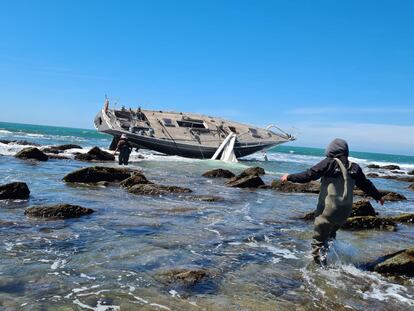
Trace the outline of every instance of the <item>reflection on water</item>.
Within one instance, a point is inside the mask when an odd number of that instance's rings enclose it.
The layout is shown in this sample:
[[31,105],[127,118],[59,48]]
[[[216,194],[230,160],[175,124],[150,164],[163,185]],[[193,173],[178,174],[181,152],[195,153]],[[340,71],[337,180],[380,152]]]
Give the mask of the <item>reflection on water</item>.
[[[192,188],[196,194],[208,194],[223,197],[224,201],[212,203],[191,200],[173,196],[149,197],[132,195],[119,188],[81,187],[67,186],[60,181],[65,174],[86,164],[73,161],[53,161],[37,164],[30,164],[4,155],[0,160],[0,183],[16,180],[27,181],[32,192],[30,202],[0,202],[0,306],[6,310],[242,310],[316,310],[331,309],[408,310],[414,307],[414,285],[412,280],[394,280],[360,270],[355,266],[389,252],[412,246],[414,227],[404,226],[396,233],[373,231],[338,233],[338,241],[330,255],[331,265],[326,270],[315,267],[311,262],[310,247],[312,224],[295,219],[314,208],[317,196],[280,194],[269,190],[241,190],[224,187],[222,180],[211,180],[201,177],[201,173],[210,168],[220,166],[216,162],[157,157],[132,164],[142,169],[149,179],[161,183]],[[28,219],[23,213],[26,206],[60,202],[76,204],[95,209],[96,213],[79,219],[51,221]],[[164,282],[162,273],[177,268],[205,269],[210,276],[193,285]],[[382,214],[398,211],[413,212],[413,194],[399,184],[389,180],[377,180],[383,188],[394,189],[407,195],[412,201],[388,204],[384,207],[375,206]],[[292,163],[260,162],[269,171],[275,173],[299,169],[303,163],[292,168]],[[240,171],[247,165],[257,165],[254,160],[230,166],[233,171]],[[275,175],[263,177],[268,183]]]

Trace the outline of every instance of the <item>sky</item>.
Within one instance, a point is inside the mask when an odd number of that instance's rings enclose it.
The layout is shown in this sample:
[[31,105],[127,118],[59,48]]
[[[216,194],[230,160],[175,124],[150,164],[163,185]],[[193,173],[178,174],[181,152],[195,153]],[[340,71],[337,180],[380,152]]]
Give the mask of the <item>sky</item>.
[[219,116],[261,126],[274,123],[297,136],[296,146],[323,147],[336,136],[347,139],[352,150],[414,155],[414,1],[391,0],[387,1],[257,0],[211,0],[91,1],[42,1],[0,0],[0,121],[86,128],[92,128],[94,116],[102,106],[106,94],[113,104],[150,109],[187,111]]

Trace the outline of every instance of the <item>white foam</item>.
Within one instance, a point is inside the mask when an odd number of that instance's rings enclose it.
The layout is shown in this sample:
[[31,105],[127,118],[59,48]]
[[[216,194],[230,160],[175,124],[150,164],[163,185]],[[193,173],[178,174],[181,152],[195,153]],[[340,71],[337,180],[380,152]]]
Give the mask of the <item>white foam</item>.
[[54,270],[59,269],[57,268],[62,268],[66,265],[67,261],[66,259],[60,259],[56,260],[51,266],[51,269]]

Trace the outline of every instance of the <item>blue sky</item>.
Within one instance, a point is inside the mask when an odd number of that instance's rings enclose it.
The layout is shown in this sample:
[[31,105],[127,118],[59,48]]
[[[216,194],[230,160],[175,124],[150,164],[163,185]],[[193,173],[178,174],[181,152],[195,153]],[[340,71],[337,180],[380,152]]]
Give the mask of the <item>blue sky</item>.
[[158,1],[18,1],[0,1],[0,121],[17,122],[91,128],[94,115],[102,105],[105,94],[121,105],[208,113],[258,125],[276,123],[298,135],[296,145],[322,147],[336,136],[348,139],[353,150],[414,154],[414,32],[414,1],[297,1],[293,0],[277,1]]

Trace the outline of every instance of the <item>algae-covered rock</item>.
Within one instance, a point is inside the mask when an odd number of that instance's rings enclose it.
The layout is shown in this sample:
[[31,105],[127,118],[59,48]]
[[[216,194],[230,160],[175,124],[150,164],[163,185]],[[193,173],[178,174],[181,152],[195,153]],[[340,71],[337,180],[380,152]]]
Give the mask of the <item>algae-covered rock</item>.
[[387,217],[387,219],[391,219],[389,220],[399,223],[414,223],[414,214],[406,213],[404,214],[403,214],[395,216]]
[[192,191],[191,189],[179,187],[177,186],[171,186],[159,185],[151,183],[146,183],[148,184],[137,184],[128,188],[127,187],[127,191],[133,194],[142,195],[161,195],[165,194],[184,193],[191,193]]
[[30,191],[26,183],[22,182],[14,182],[3,185],[0,186],[0,200],[9,199],[28,199],[30,194]]
[[383,218],[374,216],[357,216],[348,218],[345,224],[340,228],[347,230],[355,230],[376,229],[394,231],[396,230],[396,226],[395,222],[387,218]]
[[94,210],[75,205],[67,204],[56,204],[58,205],[42,206],[36,206],[26,209],[25,214],[32,217],[47,218],[57,219],[76,218],[84,215],[88,215],[94,212]]
[[365,200],[361,200],[353,203],[352,211],[350,216],[348,217],[363,216],[376,216],[377,214],[375,210],[369,201]]
[[138,184],[146,184],[150,183],[147,179],[143,174],[138,172],[134,172],[131,176],[124,180],[120,183],[121,186],[126,188],[131,187]]
[[275,190],[280,192],[291,193],[309,193],[318,194],[320,190],[320,183],[315,181],[313,181],[306,183],[300,184],[302,183],[284,182],[283,182],[279,180],[273,180],[271,184],[271,188]]
[[251,167],[241,172],[238,176],[239,178],[249,176],[261,176],[265,175],[265,171],[263,168],[259,167]]
[[203,174],[202,176],[209,178],[230,178],[235,177],[235,174],[228,170],[224,169],[212,169],[214,170],[210,170],[204,173]]
[[95,146],[86,153],[84,154],[77,154],[75,157],[76,160],[83,161],[106,162],[104,161],[114,161],[116,157],[112,154],[102,150],[98,147]]
[[245,188],[257,188],[261,186],[265,185],[263,181],[259,176],[249,175],[250,176],[241,177],[241,178],[238,176],[228,181],[225,185],[230,187]]
[[39,161],[46,161],[50,158],[47,155],[37,148],[35,147],[27,147],[29,148],[25,148],[17,153],[15,156],[16,158],[28,160],[29,159],[31,159]]
[[224,201],[224,198],[218,196],[204,195],[184,195],[186,196],[181,196],[185,199],[196,201],[211,202],[219,202]]
[[76,183],[96,183],[104,181],[111,182],[119,182],[129,178],[134,171],[124,168],[115,168],[109,167],[91,166],[93,167],[88,167],[77,170],[66,175],[63,179],[65,182]]
[[157,279],[163,283],[170,284],[174,283],[189,286],[196,285],[194,284],[198,283],[209,276],[207,271],[203,269],[192,269],[178,268],[163,272],[157,275]]
[[414,277],[414,248],[409,248],[380,258],[375,262],[368,265],[368,270],[374,271],[386,275],[403,276]]

